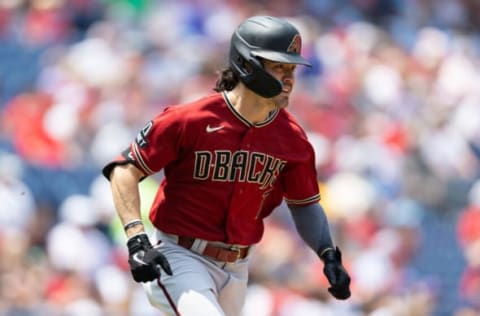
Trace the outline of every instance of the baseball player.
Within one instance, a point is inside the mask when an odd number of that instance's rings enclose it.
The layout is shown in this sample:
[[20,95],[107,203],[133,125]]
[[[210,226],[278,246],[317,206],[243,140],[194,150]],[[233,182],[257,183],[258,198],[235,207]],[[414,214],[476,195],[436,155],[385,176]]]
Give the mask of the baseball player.
[[[114,202],[128,238],[129,262],[134,280],[143,284],[151,304],[169,315],[188,315],[229,316],[240,315],[246,292],[248,273],[248,260],[254,245],[260,241],[264,230],[263,221],[284,199],[289,207],[299,234],[324,263],[324,272],[330,284],[329,291],[336,299],[347,299],[350,295],[350,278],[342,264],[340,249],[333,245],[327,220],[321,205],[314,160],[314,152],[303,130],[286,110],[295,81],[294,72],[297,65],[310,65],[301,55],[301,36],[295,27],[284,19],[266,16],[254,16],[241,23],[232,35],[228,68],[223,70],[212,93],[191,103],[168,107],[145,126],[128,148],[116,159],[104,167],[103,174],[110,180]],[[162,169],[165,175],[151,207],[149,218],[155,229],[153,236],[147,236],[141,218],[138,182]],[[278,251],[282,251],[282,245],[278,245]]]

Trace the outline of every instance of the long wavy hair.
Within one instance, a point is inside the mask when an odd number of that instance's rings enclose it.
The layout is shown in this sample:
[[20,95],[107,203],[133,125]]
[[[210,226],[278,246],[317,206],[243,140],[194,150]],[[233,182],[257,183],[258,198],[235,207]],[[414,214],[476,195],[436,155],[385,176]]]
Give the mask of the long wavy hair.
[[219,72],[219,77],[213,90],[217,92],[228,91],[230,91],[234,89],[239,82],[239,78],[238,77],[233,71],[230,67],[224,69]]

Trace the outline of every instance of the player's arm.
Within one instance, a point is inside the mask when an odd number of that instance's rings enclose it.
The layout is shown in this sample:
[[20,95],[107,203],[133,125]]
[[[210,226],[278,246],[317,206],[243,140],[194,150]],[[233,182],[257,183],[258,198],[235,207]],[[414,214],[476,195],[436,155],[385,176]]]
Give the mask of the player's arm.
[[328,290],[335,297],[339,299],[347,299],[350,295],[350,278],[342,263],[341,254],[339,249],[334,247],[332,241],[328,222],[324,211],[319,202],[305,206],[300,206],[288,205],[290,210],[298,232],[303,239],[318,255],[324,263],[324,272],[331,286]]
[[[128,164],[117,165],[111,170],[110,177],[111,187],[114,204],[118,215],[124,227],[127,225],[125,232],[128,237],[144,232],[144,227],[141,222],[140,197],[138,183],[145,176],[140,170],[131,163],[126,163]],[[136,225],[128,226],[129,222]]]
[[146,233],[141,218],[140,197],[138,183],[144,178],[159,171],[171,161],[175,159],[180,124],[175,110],[165,110],[142,128],[128,148],[102,169],[102,173],[111,183],[111,190],[116,211],[124,227],[125,232],[128,238],[127,243],[131,272],[136,282],[151,282],[160,276],[160,266],[168,275],[173,274],[166,258],[165,258],[156,245],[152,245]]
[[298,206],[290,205],[288,206],[290,210],[298,232],[305,242],[317,253],[321,253],[329,249],[333,249],[334,248],[327,219],[324,211],[318,202],[307,206]]
[[172,275],[171,267],[163,254],[152,246],[148,237],[144,230],[144,226],[141,220],[140,197],[138,183],[146,175],[132,163],[120,163],[122,164],[109,165],[110,171],[105,172],[111,183],[111,188],[114,204],[118,215],[123,225],[128,238],[127,245],[129,253],[129,262],[132,275],[135,281],[140,282],[147,282],[152,281],[159,277],[161,272],[160,267],[168,274]]

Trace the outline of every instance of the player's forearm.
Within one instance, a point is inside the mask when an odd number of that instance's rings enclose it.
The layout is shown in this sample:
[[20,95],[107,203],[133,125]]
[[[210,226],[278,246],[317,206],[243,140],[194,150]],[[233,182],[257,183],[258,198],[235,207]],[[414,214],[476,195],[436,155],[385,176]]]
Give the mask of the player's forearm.
[[324,250],[328,248],[333,248],[333,245],[330,233],[329,225],[325,214],[320,204],[313,204],[305,207],[289,206],[290,210],[298,232],[302,238],[315,252],[319,254]]
[[[111,187],[114,204],[118,215],[123,225],[125,225],[141,219],[140,202],[140,196],[138,186],[138,182],[141,176],[140,172],[131,165],[124,165],[116,166],[112,171],[110,179],[111,181]],[[135,225],[130,228],[126,229],[127,238],[144,231],[144,227],[141,223],[140,225]]]

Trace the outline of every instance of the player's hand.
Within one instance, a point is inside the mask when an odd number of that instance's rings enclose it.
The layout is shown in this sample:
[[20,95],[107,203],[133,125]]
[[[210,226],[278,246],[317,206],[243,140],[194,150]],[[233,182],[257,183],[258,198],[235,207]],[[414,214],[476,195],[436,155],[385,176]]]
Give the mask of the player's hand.
[[324,254],[322,254],[321,258],[324,263],[324,267],[323,271],[328,280],[330,284],[328,290],[336,299],[344,300],[350,297],[350,277],[345,269],[342,264],[341,253],[337,246],[336,249],[327,250]]
[[131,237],[127,242],[127,245],[129,253],[129,258],[128,260],[133,278],[137,282],[147,282],[152,281],[160,277],[161,271],[161,267],[168,275],[172,275],[171,268],[165,256],[157,249],[152,246],[146,233],[142,233]]

